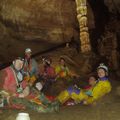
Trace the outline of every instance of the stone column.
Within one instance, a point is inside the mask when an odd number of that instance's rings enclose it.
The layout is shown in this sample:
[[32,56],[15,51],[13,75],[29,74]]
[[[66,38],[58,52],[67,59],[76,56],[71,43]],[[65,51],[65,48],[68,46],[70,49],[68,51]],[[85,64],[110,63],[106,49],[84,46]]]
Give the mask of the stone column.
[[79,23],[80,31],[80,36],[81,48],[81,52],[83,53],[92,51],[91,50],[91,46],[89,37],[88,26],[87,11],[87,5],[86,0],[74,0],[76,1],[77,11],[77,18]]

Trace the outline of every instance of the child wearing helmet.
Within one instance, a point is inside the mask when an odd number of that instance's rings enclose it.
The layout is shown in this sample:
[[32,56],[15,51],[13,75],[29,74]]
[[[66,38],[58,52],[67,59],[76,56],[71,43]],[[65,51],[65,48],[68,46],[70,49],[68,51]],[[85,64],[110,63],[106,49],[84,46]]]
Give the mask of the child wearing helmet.
[[100,64],[97,69],[98,79],[98,80],[95,86],[92,90],[92,92],[91,96],[87,98],[84,102],[84,104],[90,104],[95,102],[93,101],[95,101],[102,97],[110,92],[112,87],[111,88],[111,84],[108,79],[108,70],[107,66],[103,65],[105,64]]

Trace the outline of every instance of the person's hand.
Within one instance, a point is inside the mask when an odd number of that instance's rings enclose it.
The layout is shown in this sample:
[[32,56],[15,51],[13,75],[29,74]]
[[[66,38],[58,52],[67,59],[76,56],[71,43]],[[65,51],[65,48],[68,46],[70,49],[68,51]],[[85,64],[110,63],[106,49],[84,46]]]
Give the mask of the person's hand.
[[30,76],[26,76],[25,75],[24,80],[29,81],[30,80]]
[[69,74],[74,77],[79,78],[81,76],[77,74],[78,73],[72,72]]
[[13,93],[12,96],[15,97],[17,96],[16,93]]
[[23,93],[21,93],[21,95],[20,93],[18,97],[20,98],[24,98],[25,97]]

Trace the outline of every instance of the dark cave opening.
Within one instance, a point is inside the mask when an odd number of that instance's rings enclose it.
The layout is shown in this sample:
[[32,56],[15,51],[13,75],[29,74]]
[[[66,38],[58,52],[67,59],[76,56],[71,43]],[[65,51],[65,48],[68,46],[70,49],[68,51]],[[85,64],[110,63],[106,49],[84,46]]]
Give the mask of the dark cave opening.
[[88,0],[89,3],[93,11],[94,16],[95,20],[95,29],[90,30],[90,34],[91,44],[94,52],[97,53],[98,53],[97,49],[98,41],[97,41],[100,37],[100,36],[104,34],[105,27],[107,24],[110,18],[109,12],[107,7],[104,3],[104,0],[93,0],[95,1],[91,0]]

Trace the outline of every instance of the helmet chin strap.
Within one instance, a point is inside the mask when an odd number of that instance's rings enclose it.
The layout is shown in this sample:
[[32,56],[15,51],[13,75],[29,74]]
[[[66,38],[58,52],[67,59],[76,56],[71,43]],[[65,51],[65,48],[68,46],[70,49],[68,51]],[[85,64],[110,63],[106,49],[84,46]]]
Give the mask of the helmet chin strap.
[[23,90],[22,86],[21,88],[21,83],[23,80],[23,76],[21,72],[22,71],[17,71],[13,65],[12,64],[11,68],[14,74],[17,86],[16,89],[18,93],[21,93]]
[[16,76],[17,76],[18,82],[22,82],[23,80],[23,76],[21,72],[22,71],[19,71]]
[[23,76],[21,72],[22,68],[19,70],[15,68],[15,63],[13,63],[12,68],[14,69],[18,82],[22,82],[23,78]]

